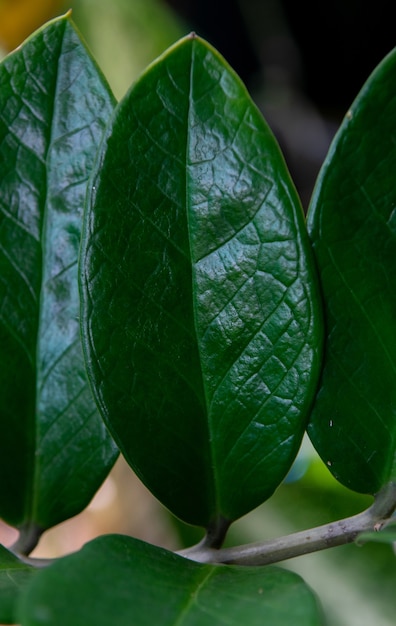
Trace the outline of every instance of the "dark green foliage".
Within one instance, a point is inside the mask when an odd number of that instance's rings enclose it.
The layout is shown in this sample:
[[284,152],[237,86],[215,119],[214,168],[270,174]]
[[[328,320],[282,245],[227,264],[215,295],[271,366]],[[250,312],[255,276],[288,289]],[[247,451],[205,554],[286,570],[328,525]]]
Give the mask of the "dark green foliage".
[[[19,617],[23,626],[108,626],[111,622],[121,626],[158,624],[172,626],[182,623],[186,626],[212,626],[216,624],[261,626],[264,620],[273,626],[284,626],[291,623],[295,626],[319,626],[323,624],[321,613],[314,595],[296,574],[275,567],[265,568],[230,567],[198,564],[166,551],[128,537],[110,535],[90,542],[79,553],[66,557],[37,575],[22,602]],[[107,591],[98,595],[98,589]]]
[[288,471],[299,448],[318,375],[322,330],[315,275],[301,208],[275,140],[237,76],[208,44],[194,36],[184,39],[150,67],[117,108],[105,136],[92,181],[82,255],[83,334],[89,372],[102,413],[129,463],[158,498],[184,521],[208,527],[219,519],[234,521],[270,496]]
[[10,552],[0,545],[0,624],[12,624],[17,622],[17,608],[20,595],[31,581],[32,577],[36,575],[37,571],[33,566],[22,563]]
[[0,443],[0,516],[9,523],[24,529],[33,526],[45,529],[81,511],[88,503],[115,460],[116,451],[97,412],[87,381],[80,342],[77,267],[83,207],[87,180],[104,126],[113,108],[113,97],[68,19],[61,19],[51,23],[32,37],[26,44],[5,59],[0,66],[0,326],[0,417],[2,428]]
[[350,488],[363,493],[375,493],[387,482],[396,478],[395,460],[396,444],[396,294],[394,286],[396,271],[396,188],[395,182],[396,160],[396,101],[394,83],[396,56],[393,52],[380,65],[369,79],[347,114],[330,150],[319,177],[309,212],[308,223],[320,273],[326,316],[326,345],[323,375],[308,431],[317,450],[337,479]]
[[[68,15],[46,25],[0,64],[0,498],[0,516],[22,532],[11,553],[0,545],[0,621],[24,626],[174,625],[256,624],[316,626],[325,623],[314,594],[298,576],[282,569],[200,564],[129,537],[105,536],[40,571],[20,555],[30,552],[42,531],[79,512],[89,501],[115,461],[117,450],[98,414],[92,392],[103,418],[130,464],[156,496],[181,519],[208,529],[205,548],[214,559],[229,524],[271,496],[291,467],[306,427],[324,462],[339,480],[356,491],[374,493],[384,486],[386,519],[393,506],[396,428],[395,301],[392,278],[396,256],[395,233],[396,102],[393,77],[396,57],[394,52],[375,71],[347,115],[322,169],[310,208],[307,231],[300,203],[276,142],[239,78],[213,48],[194,34],[181,40],[150,66],[117,107],[107,85],[76,33]],[[394,542],[394,527],[389,527],[378,540]],[[82,230],[79,291],[77,268]],[[378,536],[368,533],[359,540],[375,541]]]

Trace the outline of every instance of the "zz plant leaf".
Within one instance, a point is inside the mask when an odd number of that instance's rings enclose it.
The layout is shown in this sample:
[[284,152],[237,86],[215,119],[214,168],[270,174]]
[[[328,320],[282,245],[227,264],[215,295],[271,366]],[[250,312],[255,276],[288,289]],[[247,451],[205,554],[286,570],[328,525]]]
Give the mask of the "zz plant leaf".
[[102,414],[127,460],[148,487],[171,511],[187,522],[208,528],[226,525],[269,497],[288,471],[301,442],[318,375],[322,329],[315,274],[301,206],[275,140],[239,78],[213,48],[194,34],[178,42],[148,69],[119,104],[107,129],[90,186],[81,257],[83,338],[88,370]]
[[395,135],[396,103],[394,84],[396,68],[396,54],[394,50],[375,70],[354,102],[334,140],[320,174],[309,211],[308,224],[319,269],[325,304],[326,334],[324,369],[309,428],[309,433],[313,443],[335,477],[346,486],[359,492],[376,493],[387,481],[396,480],[396,294],[394,285],[396,268],[396,187],[395,183],[396,155]]
[[84,200],[87,180],[104,126],[114,106],[114,100],[107,85],[82,44],[68,16],[50,23],[36,33],[22,47],[4,59],[0,67],[0,340],[0,516],[25,534],[25,543],[32,540],[27,538],[77,513],[87,505],[116,458],[116,449],[96,409],[86,376],[79,333],[78,257]]
[[[323,624],[322,612],[315,594],[295,573],[275,567],[268,568],[209,565],[195,563],[165,550],[144,543],[130,537],[108,535],[89,542],[77,553],[67,556],[37,574],[21,598],[18,614],[19,622],[24,626],[85,626],[89,625],[104,626],[115,623],[119,626],[145,626],[149,624],[197,626],[211,626],[220,624],[257,626],[267,623],[273,626],[318,626]],[[98,593],[98,589],[111,591],[111,595]]]

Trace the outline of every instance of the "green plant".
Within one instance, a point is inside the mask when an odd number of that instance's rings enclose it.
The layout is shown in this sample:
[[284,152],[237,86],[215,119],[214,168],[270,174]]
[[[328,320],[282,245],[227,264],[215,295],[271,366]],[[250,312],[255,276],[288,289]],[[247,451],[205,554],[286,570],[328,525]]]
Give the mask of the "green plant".
[[[374,72],[346,116],[318,178],[306,225],[300,203],[276,142],[240,80],[213,48],[192,33],[151,65],[117,106],[100,72],[83,45],[68,15],[47,24],[0,64],[1,105],[0,148],[1,404],[0,515],[21,532],[15,547],[0,551],[0,620],[25,626],[108,624],[272,624],[324,624],[324,618],[316,596],[297,574],[267,564],[356,539],[394,541],[392,526],[378,534],[396,508],[395,461],[395,297],[391,287],[394,265],[396,188],[394,184],[396,103],[392,81],[396,60],[392,52]],[[128,537],[113,535],[96,538],[78,552],[42,566],[27,557],[45,530],[78,512],[87,504],[115,461],[118,452],[100,417],[131,466],[159,500],[183,521],[206,529],[204,541],[178,555]],[[306,428],[317,450],[335,477],[356,492],[375,494],[373,505],[359,515],[293,536],[251,546],[221,548],[230,524],[271,496],[292,466]],[[82,342],[79,337],[78,261],[81,231],[80,280]],[[101,416],[88,390],[88,379]]]

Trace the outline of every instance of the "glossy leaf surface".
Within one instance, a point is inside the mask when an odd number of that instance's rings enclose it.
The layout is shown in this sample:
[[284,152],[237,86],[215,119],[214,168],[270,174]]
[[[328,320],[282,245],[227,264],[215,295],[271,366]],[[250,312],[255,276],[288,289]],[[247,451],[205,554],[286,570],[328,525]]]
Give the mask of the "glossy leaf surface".
[[48,527],[79,512],[90,500],[115,459],[115,448],[98,414],[87,382],[79,334],[79,304],[77,263],[86,183],[104,126],[114,106],[113,97],[68,19],[62,18],[50,23],[4,60],[0,67],[0,427],[0,516],[12,525]]
[[80,552],[65,558],[39,573],[32,582],[22,601],[19,618],[22,626],[86,626],[90,624],[105,626],[115,623],[119,626],[145,626],[151,624],[166,626],[216,626],[222,624],[232,626],[269,624],[273,626],[318,626],[322,624],[321,613],[315,596],[298,575],[275,567],[262,568],[206,565],[198,564],[164,550],[128,537],[110,535],[86,544]]
[[10,552],[0,544],[0,624],[15,624],[17,621],[16,612],[16,608],[19,598],[23,591],[37,571],[34,567],[21,562]]
[[317,377],[321,338],[315,281],[302,211],[276,142],[239,79],[218,53],[202,40],[191,35],[177,44],[147,70],[118,107],[109,127],[93,180],[84,234],[82,258],[83,332],[89,372],[104,416],[129,463],[159,499],[185,521],[205,526],[218,519],[234,520],[270,496],[288,470],[299,447]]
[[396,99],[395,79],[396,55],[392,52],[371,76],[349,111],[332,145],[319,177],[309,213],[308,223],[320,272],[325,304],[326,334],[324,370],[309,429],[311,440],[335,477],[348,487],[364,493],[375,493],[387,482],[396,476],[395,456],[396,446],[396,294],[395,286],[396,266],[396,145],[395,141]]

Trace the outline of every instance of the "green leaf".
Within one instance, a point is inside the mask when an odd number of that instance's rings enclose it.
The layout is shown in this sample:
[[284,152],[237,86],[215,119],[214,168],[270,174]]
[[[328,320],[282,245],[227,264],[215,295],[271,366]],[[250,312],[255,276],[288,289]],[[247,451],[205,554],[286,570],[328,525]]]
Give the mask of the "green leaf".
[[349,488],[364,493],[375,493],[387,482],[396,478],[396,292],[394,286],[396,267],[396,188],[394,174],[396,167],[395,123],[396,117],[396,93],[394,80],[396,68],[396,53],[392,52],[376,69],[353,104],[334,140],[320,174],[309,211],[308,223],[321,278],[325,306],[326,334],[324,369],[308,431],[313,444],[336,478]]
[[67,17],[49,23],[0,64],[0,348],[0,515],[11,525],[47,528],[79,512],[90,500],[115,460],[116,450],[98,414],[87,382],[79,334],[79,304],[77,264],[86,184],[103,128],[114,106],[113,97]]
[[0,624],[11,624],[16,623],[16,608],[19,597],[37,571],[33,566],[22,563],[17,557],[7,550],[4,546],[0,545]]
[[90,375],[102,413],[129,463],[155,495],[177,515],[189,523],[208,526],[215,520],[235,520],[270,496],[287,472],[298,450],[306,422],[306,413],[314,393],[321,345],[321,328],[315,280],[302,210],[275,140],[239,78],[213,48],[192,35],[180,41],[151,66],[116,109],[105,138],[93,179],[83,238],[82,263],[83,338]]
[[315,626],[323,623],[316,597],[298,575],[275,567],[264,568],[206,565],[195,563],[167,551],[128,537],[109,535],[90,542],[79,552],[63,558],[38,574],[21,600],[19,618],[21,626],[86,626],[90,624],[105,626],[115,623],[119,626],[143,626],[154,624],[165,626],[214,626],[226,624],[232,626],[269,624],[273,626]]

